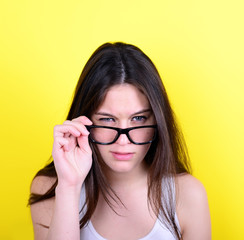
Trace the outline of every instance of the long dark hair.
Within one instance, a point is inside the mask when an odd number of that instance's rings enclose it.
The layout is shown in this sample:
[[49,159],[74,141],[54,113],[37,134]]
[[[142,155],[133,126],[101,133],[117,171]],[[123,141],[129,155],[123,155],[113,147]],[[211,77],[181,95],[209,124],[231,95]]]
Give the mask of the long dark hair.
[[[148,199],[155,213],[162,215],[162,219],[171,232],[180,239],[181,235],[175,219],[175,190],[172,181],[177,174],[190,172],[190,166],[188,160],[188,155],[183,136],[177,125],[174,114],[170,106],[169,100],[161,79],[156,68],[150,59],[138,48],[132,45],[119,42],[114,43],[106,43],[99,47],[92,55],[86,64],[82,72],[76,87],[73,101],[67,119],[69,120],[85,114],[89,119],[103,101],[107,92],[112,86],[125,83],[134,85],[147,97],[155,117],[158,130],[157,139],[152,144],[145,158],[145,160],[149,168],[148,181]],[[118,201],[119,199],[116,194],[110,187],[103,170],[104,163],[95,145],[91,144],[93,152],[93,165],[85,180],[86,196],[86,213],[79,223],[82,228],[91,217],[96,207],[98,200],[100,192],[111,208],[112,207],[111,200]],[[58,179],[45,195],[30,194],[29,205],[55,196],[55,189]],[[36,176],[42,176],[57,177],[53,161],[38,172]]]

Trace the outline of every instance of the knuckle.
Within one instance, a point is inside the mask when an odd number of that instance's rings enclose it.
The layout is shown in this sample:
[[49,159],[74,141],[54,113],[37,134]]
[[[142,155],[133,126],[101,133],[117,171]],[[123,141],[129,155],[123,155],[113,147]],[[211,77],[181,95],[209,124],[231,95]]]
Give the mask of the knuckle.
[[56,126],[54,127],[53,136],[56,137],[58,131],[58,127]]

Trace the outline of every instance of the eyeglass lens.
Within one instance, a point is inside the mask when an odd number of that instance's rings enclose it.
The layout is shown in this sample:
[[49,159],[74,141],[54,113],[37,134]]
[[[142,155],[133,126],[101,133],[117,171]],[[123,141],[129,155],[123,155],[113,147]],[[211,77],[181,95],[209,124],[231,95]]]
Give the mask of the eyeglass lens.
[[[93,139],[97,142],[104,143],[108,143],[112,142],[117,138],[118,134],[118,133],[116,130],[107,128],[93,128],[90,130],[91,138]],[[150,127],[146,128],[138,128],[130,130],[128,133],[132,141],[136,143],[145,143],[150,141],[153,140],[155,133],[155,129]]]

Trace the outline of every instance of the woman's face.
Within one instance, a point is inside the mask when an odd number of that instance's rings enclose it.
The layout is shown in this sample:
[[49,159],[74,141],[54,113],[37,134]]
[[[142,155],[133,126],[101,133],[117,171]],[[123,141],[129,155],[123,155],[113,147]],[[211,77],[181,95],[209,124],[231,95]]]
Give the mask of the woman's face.
[[[144,94],[140,92],[137,88],[130,84],[123,84],[119,85],[115,85],[109,89],[103,102],[92,116],[93,125],[109,126],[123,129],[125,128],[155,124],[155,120],[148,100]],[[103,145],[97,144],[98,149],[109,170],[118,173],[124,173],[135,172],[145,170],[144,158],[150,147],[150,144],[140,145],[136,145],[130,142],[130,141],[125,134],[121,134],[115,143],[108,145]],[[142,135],[146,133],[142,131]]]

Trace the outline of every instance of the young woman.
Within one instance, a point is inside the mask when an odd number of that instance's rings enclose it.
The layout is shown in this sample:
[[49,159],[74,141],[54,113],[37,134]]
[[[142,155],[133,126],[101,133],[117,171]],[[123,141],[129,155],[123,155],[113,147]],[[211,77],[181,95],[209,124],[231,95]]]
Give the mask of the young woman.
[[132,45],[121,43],[106,43],[97,49],[89,59],[82,72],[76,88],[72,105],[67,120],[61,125],[54,126],[54,141],[52,154],[53,160],[49,165],[39,171],[33,180],[29,202],[31,209],[35,239],[66,240],[97,240],[101,239],[118,240],[157,240],[162,239],[207,240],[211,239],[210,220],[208,204],[205,190],[199,181],[190,175],[190,171],[187,152],[183,138],[176,123],[166,92],[156,68],[148,57],[139,49]]

